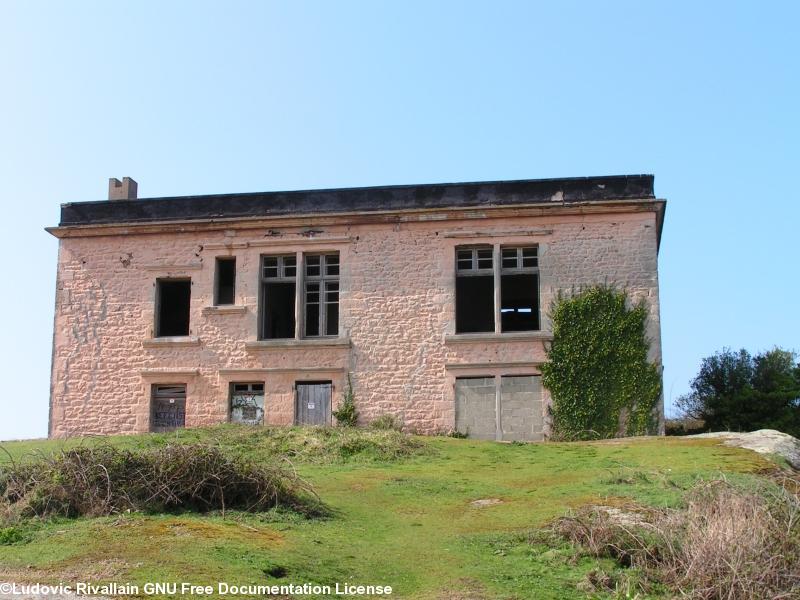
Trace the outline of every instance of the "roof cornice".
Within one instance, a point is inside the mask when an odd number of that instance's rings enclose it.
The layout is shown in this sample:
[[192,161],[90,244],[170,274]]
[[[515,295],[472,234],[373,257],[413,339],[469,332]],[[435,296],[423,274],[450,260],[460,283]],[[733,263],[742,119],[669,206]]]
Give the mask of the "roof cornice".
[[157,222],[128,222],[104,224],[70,225],[45,228],[48,232],[58,238],[63,238],[203,232],[226,230],[246,230],[280,228],[399,223],[441,222],[484,219],[586,214],[657,212],[659,239],[666,200],[647,199],[583,202],[553,202],[549,204],[536,203],[499,206],[467,207],[446,207],[438,209],[410,209],[406,210],[336,213],[317,213],[298,215],[281,215],[265,217],[249,217],[173,220]]

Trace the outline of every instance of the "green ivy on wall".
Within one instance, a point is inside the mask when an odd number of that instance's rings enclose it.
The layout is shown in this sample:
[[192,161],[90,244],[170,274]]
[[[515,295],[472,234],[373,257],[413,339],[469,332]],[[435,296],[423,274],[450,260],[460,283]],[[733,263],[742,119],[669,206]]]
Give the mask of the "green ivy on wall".
[[567,440],[597,437],[604,438],[625,435],[657,434],[658,418],[656,411],[661,395],[661,376],[658,366],[647,360],[649,345],[645,332],[647,309],[644,300],[630,307],[627,293],[607,286],[597,286],[568,295],[559,295],[552,307],[553,339],[547,351],[548,362],[542,365],[543,384],[550,392],[552,399],[553,438]]

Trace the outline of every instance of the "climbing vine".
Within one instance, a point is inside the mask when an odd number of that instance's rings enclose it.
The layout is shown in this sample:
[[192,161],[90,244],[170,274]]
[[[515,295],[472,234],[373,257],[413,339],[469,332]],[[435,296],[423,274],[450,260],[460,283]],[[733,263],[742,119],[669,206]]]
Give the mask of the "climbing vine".
[[547,350],[548,361],[542,366],[543,384],[550,392],[552,399],[551,413],[554,439],[606,438],[622,435],[640,435],[656,433],[658,423],[656,410],[661,394],[661,378],[658,366],[647,360],[649,345],[645,332],[647,310],[644,300],[631,306],[626,292],[606,286],[598,286],[567,295],[559,295],[552,306],[553,339]]

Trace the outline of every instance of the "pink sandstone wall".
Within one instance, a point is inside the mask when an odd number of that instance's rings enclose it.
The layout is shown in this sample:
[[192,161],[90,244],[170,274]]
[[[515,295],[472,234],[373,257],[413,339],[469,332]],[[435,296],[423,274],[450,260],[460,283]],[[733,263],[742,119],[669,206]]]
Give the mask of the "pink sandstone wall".
[[[364,422],[384,413],[399,414],[409,427],[427,433],[452,429],[454,422],[454,379],[462,375],[537,374],[550,328],[546,311],[556,292],[594,283],[615,283],[648,302],[652,360],[660,361],[656,212],[644,212],[402,222],[320,226],[314,238],[300,235],[307,227],[277,227],[281,234],[265,236],[267,229],[159,233],[63,238],[59,253],[53,362],[50,435],[54,436],[143,432],[149,430],[150,386],[155,383],[187,384],[187,427],[228,420],[228,384],[233,381],[265,381],[266,419],[269,424],[292,424],[294,409],[294,381],[326,379],[334,383],[334,406],[341,400],[348,371],[352,376],[357,404]],[[542,333],[455,336],[454,247],[481,243],[539,244]],[[339,251],[341,258],[340,336],[347,341],[309,340],[257,345],[260,255],[299,252]],[[153,341],[155,279],[170,276],[192,278],[190,341],[176,344]],[[216,310],[212,308],[215,256],[237,256],[236,308]]]

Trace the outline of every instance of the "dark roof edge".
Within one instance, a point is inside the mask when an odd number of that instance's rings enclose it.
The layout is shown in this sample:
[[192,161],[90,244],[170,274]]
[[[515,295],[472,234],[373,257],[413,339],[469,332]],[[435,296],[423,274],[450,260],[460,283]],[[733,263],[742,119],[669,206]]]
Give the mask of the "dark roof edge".
[[[654,174],[627,174],[625,175],[613,175],[555,178],[494,180],[484,181],[449,182],[417,184],[396,184],[388,185],[295,189],[259,192],[242,192],[211,194],[201,194],[174,196],[159,196],[138,198],[134,201],[189,199],[203,199],[249,197],[263,196],[274,194],[303,194],[337,192],[354,192],[388,190],[401,190],[415,188],[449,187],[464,186],[489,186],[509,184],[535,184],[579,182],[601,182],[605,180],[618,180],[622,178],[638,179],[651,178],[651,187],[650,194],[642,198],[655,198],[652,185],[654,178]],[[93,200],[89,201],[68,202],[62,203],[61,206],[89,205],[108,202],[120,202],[117,200]]]
[[610,200],[654,200],[654,175],[609,176],[477,182],[420,184],[362,187],[164,197],[67,203],[61,205],[61,226],[206,219],[262,217],[327,213],[365,212],[458,207],[500,206],[537,203],[564,202],[600,202]]

